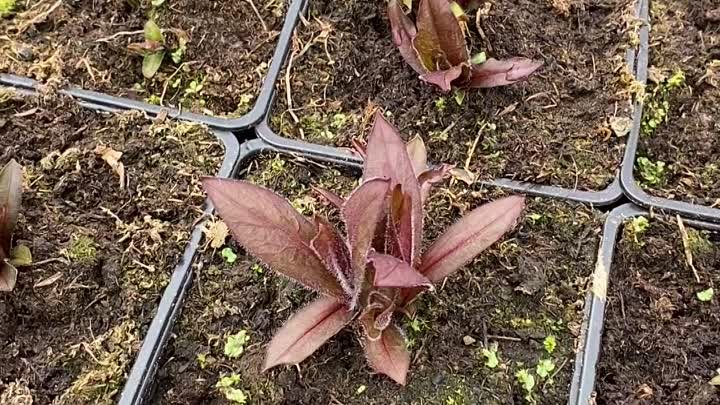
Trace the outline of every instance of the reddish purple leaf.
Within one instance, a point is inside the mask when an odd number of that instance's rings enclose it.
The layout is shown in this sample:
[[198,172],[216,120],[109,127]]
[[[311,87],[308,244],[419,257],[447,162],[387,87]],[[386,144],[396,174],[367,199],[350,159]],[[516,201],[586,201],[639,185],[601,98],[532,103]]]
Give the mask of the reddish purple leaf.
[[21,166],[14,160],[10,160],[0,171],[0,252],[4,253],[5,257],[9,256],[10,251],[12,234],[16,225],[21,203],[23,174]]
[[428,71],[442,70],[468,62],[469,57],[463,32],[459,23],[451,11],[449,2],[445,0],[420,0],[417,16],[417,35],[414,41],[414,46],[423,64]]
[[392,321],[394,313],[396,309],[396,304],[392,301],[389,306],[375,318],[374,325],[373,325],[376,330],[384,331],[388,327]]
[[351,140],[352,148],[355,152],[355,153],[359,155],[363,161],[367,158],[367,145],[366,145],[359,140],[357,139],[353,139]]
[[[488,203],[477,208],[463,217],[453,225],[427,249],[422,258],[422,264],[419,272],[426,276],[435,285],[459,269],[499,239],[514,226],[524,207],[524,197],[518,196],[512,196]],[[408,303],[423,290],[417,289],[404,291],[402,302]]]
[[374,278],[374,286],[380,288],[386,287],[391,288],[433,287],[429,279],[418,272],[407,263],[392,256],[379,253],[370,253],[369,260],[372,264],[375,271]]
[[406,144],[406,149],[411,162],[413,167],[413,171],[417,177],[427,169],[427,150],[423,140],[420,136],[416,136]]
[[327,270],[335,276],[347,297],[353,297],[353,289],[352,285],[353,273],[351,269],[350,258],[347,246],[343,240],[326,220],[316,216],[315,220],[318,228],[318,232],[316,236],[311,242],[311,246],[324,264]]
[[396,185],[390,197],[389,214],[387,226],[387,240],[386,251],[399,257],[408,263],[412,263],[413,259],[413,235],[412,212],[412,203],[408,194],[403,193],[400,185]]
[[462,76],[465,66],[463,65],[456,65],[444,70],[436,70],[425,74],[421,76],[421,80],[439,87],[442,91],[447,92],[451,90],[453,82]]
[[[388,327],[393,318],[393,314],[397,308],[395,301],[399,290],[386,288],[382,289],[377,288],[370,291],[366,299],[363,311],[358,318],[359,325],[361,325],[367,339],[372,340],[378,340],[381,336],[384,329]],[[386,294],[391,294],[392,298]]]
[[343,298],[343,291],[335,277],[327,270],[310,245],[317,232],[316,226],[300,214],[282,197],[268,190],[244,181],[215,178],[203,178],[203,186],[218,212],[230,229],[234,237],[250,253],[264,262],[277,272],[295,280],[306,286],[339,299]]
[[388,190],[388,180],[380,178],[367,180],[351,194],[343,206],[342,211],[345,223],[353,272],[354,273],[352,285],[355,291],[351,305],[353,309],[364,280],[368,253],[373,242],[378,224],[383,218]]
[[472,65],[469,80],[467,87],[476,88],[487,88],[507,85],[512,84],[524,79],[541,67],[543,63],[520,57],[503,60],[490,59],[479,65]]
[[321,196],[324,200],[338,209],[341,209],[345,201],[343,198],[331,191],[315,186],[311,186],[313,190]]
[[402,192],[408,196],[410,200],[411,233],[410,237],[412,249],[411,254],[414,264],[418,257],[422,237],[423,215],[419,184],[416,176],[405,145],[399,135],[397,129],[387,122],[379,111],[375,116],[373,127],[368,141],[367,158],[364,163],[363,179],[379,177],[390,179],[390,188],[394,188],[397,184],[401,185]]
[[488,203],[477,208],[463,217],[453,225],[427,249],[423,256],[420,272],[426,276],[431,282],[436,283],[441,281],[467,263],[500,238],[514,226],[524,207],[524,196],[511,196]]
[[421,196],[423,203],[427,200],[433,185],[441,182],[450,175],[450,171],[456,166],[446,164],[442,164],[431,169],[426,170],[419,175],[418,179],[421,189]]
[[354,314],[346,309],[344,305],[329,297],[320,297],[300,310],[286,322],[284,326],[276,333],[268,347],[263,372],[279,364],[296,364],[302,361],[313,353],[329,339],[335,335],[347,325],[352,319]]
[[381,338],[374,340],[370,340],[363,336],[360,338],[367,357],[370,364],[376,372],[386,375],[401,385],[405,385],[410,362],[410,352],[408,351],[405,338],[400,329],[395,325],[391,325],[383,331]]
[[413,41],[417,35],[417,31],[414,24],[404,12],[397,0],[391,0],[388,6],[388,17],[390,22],[392,34],[392,38],[395,45],[399,50],[401,55],[404,59],[418,74],[422,74],[427,71],[419,59],[418,54],[413,45]]

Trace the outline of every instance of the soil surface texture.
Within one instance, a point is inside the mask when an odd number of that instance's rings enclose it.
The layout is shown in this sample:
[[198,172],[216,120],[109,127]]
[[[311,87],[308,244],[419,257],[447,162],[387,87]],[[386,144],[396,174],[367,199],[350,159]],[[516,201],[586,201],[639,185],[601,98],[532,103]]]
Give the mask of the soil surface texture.
[[[596,256],[600,219],[598,214],[582,207],[538,199],[531,202],[518,228],[422,299],[417,317],[403,320],[413,357],[406,387],[398,386],[386,377],[372,374],[351,326],[337,335],[298,367],[279,367],[261,374],[265,346],[289,316],[315,295],[265,268],[230,241],[221,249],[206,248],[196,265],[196,278],[158,374],[158,384],[153,404],[227,404],[230,397],[246,396],[248,404],[486,404],[490,405],[529,404],[529,398],[543,405],[566,403],[582,316],[586,286]],[[336,170],[277,156],[265,156],[253,161],[243,175],[280,193],[306,214],[328,214],[331,220],[338,220],[338,212],[325,206],[310,189],[310,185],[320,185],[346,195],[356,182],[353,177],[344,177]],[[425,241],[426,245],[464,213],[501,194],[448,182],[435,189],[428,202]],[[241,333],[247,336],[241,356],[231,358],[223,352],[229,337]],[[525,369],[537,384],[528,393],[515,375]],[[541,360],[547,360],[556,368],[542,379],[536,371]],[[228,247],[238,255],[231,264],[221,252]]]
[[[180,107],[202,113],[238,116],[245,114],[252,108],[267,70],[287,9],[285,0],[257,1],[215,1],[181,0],[151,1],[159,6],[152,6],[150,0],[94,0],[68,1],[30,0],[17,2],[15,14],[0,20],[0,72],[26,76],[53,84],[77,86],[173,107]],[[168,49],[158,73],[150,79],[144,79],[142,72],[143,57],[128,51],[128,44],[143,42],[143,26],[151,18],[163,32]],[[179,29],[188,40],[184,54],[170,55],[180,47],[179,38],[174,32]]]
[[[720,306],[717,295],[720,284],[720,234],[695,230],[686,226],[686,249],[677,222],[653,219],[643,225],[636,219],[626,224],[610,277],[610,286],[601,357],[596,388],[598,405],[715,405],[720,403],[720,389],[709,382],[720,374]],[[686,250],[692,255],[692,262],[699,278],[698,282],[688,261]],[[714,288],[714,296],[708,293],[708,288]]]
[[526,82],[505,87],[445,94],[419,80],[416,73],[404,62],[392,43],[385,0],[372,0],[360,2],[315,1],[310,5],[308,23],[298,25],[289,73],[279,84],[271,127],[280,135],[325,144],[347,147],[352,139],[366,137],[373,111],[378,107],[388,112],[405,137],[421,134],[428,144],[432,160],[466,165],[482,179],[502,177],[585,190],[602,190],[614,179],[621,159],[629,123],[631,97],[637,86],[625,66],[626,50],[637,42],[637,21],[632,0],[577,1],[535,0],[488,1],[480,10],[470,12],[468,44],[472,54],[483,51],[490,57],[503,58],[522,56],[542,61],[545,65]]
[[[711,206],[720,206],[720,96],[720,3],[712,0],[652,0],[651,62],[649,74],[650,81],[645,110],[639,156],[647,161],[638,160],[636,167],[636,177],[650,193],[658,196]],[[666,91],[668,78],[677,77],[681,71],[685,78],[681,87]],[[653,119],[658,125],[654,130],[649,125]]]
[[[12,245],[30,247],[34,264],[19,269],[17,286],[13,292],[0,295],[0,404],[25,404],[20,397],[27,396],[37,404],[67,405],[86,404],[112,404],[123,383],[170,274],[181,256],[195,221],[201,217],[204,198],[199,182],[199,176],[216,174],[223,156],[223,149],[215,137],[204,128],[184,123],[152,122],[136,112],[119,114],[98,113],[78,106],[73,100],[51,95],[29,98],[2,92],[0,98],[0,166],[15,158],[24,168],[23,202]],[[123,165],[123,185],[118,170],[110,165],[111,161]]]

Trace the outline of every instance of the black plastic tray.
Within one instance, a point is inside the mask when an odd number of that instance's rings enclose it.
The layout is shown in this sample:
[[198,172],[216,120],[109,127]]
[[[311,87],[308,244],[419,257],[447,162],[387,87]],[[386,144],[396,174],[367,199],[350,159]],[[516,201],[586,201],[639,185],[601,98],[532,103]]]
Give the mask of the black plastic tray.
[[[609,287],[609,281],[617,239],[624,222],[628,219],[643,215],[650,215],[649,212],[633,204],[629,203],[620,206],[611,211],[605,223],[597,260],[596,268],[593,274],[591,291],[589,291],[585,306],[585,318],[571,386],[569,405],[585,405],[594,404],[594,390],[596,378],[596,368],[599,360],[602,337],[607,292]],[[702,229],[720,231],[720,225],[692,220],[684,220],[687,225]]]
[[[669,213],[673,213],[692,218],[716,223],[720,223],[720,209],[696,204],[653,196],[644,191],[640,186],[634,175],[634,170],[641,133],[641,127],[643,107],[642,103],[637,103],[633,126],[628,139],[620,177],[622,187],[627,198],[640,206],[661,210]],[[636,79],[645,85],[647,80],[649,57],[648,47],[649,39],[649,28],[646,23],[640,31],[641,47],[643,48],[639,54],[636,62],[638,67]],[[647,21],[648,11],[648,4],[645,4],[643,9],[644,21]]]
[[[140,349],[118,401],[118,405],[143,405],[152,393],[154,379],[167,341],[173,330],[175,322],[181,311],[185,297],[191,286],[193,277],[192,265],[196,256],[203,234],[202,227],[204,220],[192,232],[191,237],[180,262],[174,271],[168,284],[163,293],[160,303]],[[246,142],[239,146],[236,141],[234,145],[235,154],[233,162],[225,167],[225,161],[218,177],[234,177],[239,169],[244,164],[261,152],[273,150],[259,140],[255,139]],[[214,209],[212,205],[208,200],[204,210],[206,215],[211,214]]]
[[[600,191],[586,191],[561,187],[544,185],[502,178],[479,183],[488,186],[494,186],[531,195],[568,200],[584,203],[599,207],[613,205],[622,199],[623,195],[620,178],[616,177],[614,181],[606,188]],[[323,159],[359,166],[361,165],[361,159],[349,149],[312,144],[283,137],[274,132],[269,124],[271,112],[256,127],[257,135],[271,146],[287,151],[302,153],[308,156],[313,156]],[[636,17],[642,21],[645,32],[644,40],[637,49],[628,49],[626,53],[626,63],[630,70],[636,78],[647,76],[647,59],[648,45],[647,38],[648,16],[648,0],[637,0],[635,9]],[[639,115],[637,111],[633,111],[633,116]],[[639,60],[645,62],[639,64]]]
[[[159,364],[163,348],[171,333],[183,299],[191,284],[192,274],[192,265],[198,249],[203,234],[202,227],[204,221],[194,227],[182,257],[176,266],[164,291],[155,315],[143,339],[141,347],[136,357],[118,401],[118,405],[143,404]],[[238,169],[239,157],[243,155],[245,148],[239,144],[234,134],[227,132],[213,131],[226,147],[226,154],[217,177],[233,177]],[[206,201],[203,212],[207,217],[214,209],[210,202]]]
[[[140,110],[152,116],[165,112],[172,118],[202,123],[214,128],[230,131],[242,131],[250,129],[264,119],[272,103],[275,91],[275,83],[282,69],[292,43],[292,36],[295,26],[301,17],[307,5],[307,0],[293,0],[288,8],[283,26],[265,78],[261,87],[260,92],[251,111],[242,117],[236,118],[225,118],[199,114],[151,104],[141,101],[127,98],[108,95],[100,92],[86,90],[76,87],[64,88],[61,92],[83,101],[99,105],[105,105],[113,108]],[[28,78],[7,74],[0,74],[0,85],[8,86],[30,90],[36,89],[41,83]]]
[[[192,264],[193,255],[200,241],[201,232],[198,228],[193,234],[190,253],[186,253],[186,264],[177,270],[165,291],[157,314],[153,322],[159,330],[152,334],[148,334],[118,405],[143,405],[153,392],[155,372],[174,324],[181,311],[186,296],[191,287],[193,275]],[[307,145],[294,140],[291,149],[286,144],[281,147],[272,146],[260,139],[253,139],[241,145],[236,172],[249,164],[259,155],[265,152],[275,152],[302,157],[314,161],[320,161],[334,164],[338,167],[355,170],[359,167],[356,163],[343,162],[334,155],[313,156],[299,151]],[[596,359],[597,355],[586,351],[594,347],[586,344],[581,347],[576,359],[570,399],[567,405],[588,405],[577,401],[579,390],[592,390],[594,375],[585,376],[586,362]],[[631,205],[627,204],[613,211],[609,214],[601,240],[598,263],[604,263],[612,255],[618,224],[622,222],[620,215]],[[585,342],[599,342],[599,331],[602,325],[602,319],[597,321],[598,314],[597,303],[590,293],[586,300],[586,307],[584,311],[582,337]],[[594,274],[602,280],[603,273],[597,269],[608,268],[598,264]],[[602,285],[596,281],[595,285]]]
[[[144,337],[143,342],[119,400],[119,404],[135,404],[136,399],[144,392],[146,383],[151,379],[157,367],[160,354],[157,349],[162,346],[167,339],[172,329],[172,325],[177,309],[176,300],[182,299],[183,293],[170,295],[166,291],[186,291],[190,282],[191,266],[203,232],[197,224],[192,233],[183,255],[174,269],[169,282],[157,308],[157,313],[154,317]],[[224,146],[224,157],[216,176],[221,177],[233,177],[238,169],[239,156],[243,153],[237,136],[231,132],[212,129],[210,130]],[[106,112],[116,113],[125,109],[80,100],[76,101],[85,108]],[[29,88],[14,89],[22,95],[32,95],[36,92]],[[204,209],[206,215],[213,211],[211,204],[206,203]]]

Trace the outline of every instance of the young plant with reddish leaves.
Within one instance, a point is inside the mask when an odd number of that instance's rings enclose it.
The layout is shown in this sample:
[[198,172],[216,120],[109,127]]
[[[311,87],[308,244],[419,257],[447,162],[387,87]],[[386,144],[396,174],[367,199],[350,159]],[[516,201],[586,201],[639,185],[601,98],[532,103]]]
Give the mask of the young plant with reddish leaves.
[[521,57],[515,57],[505,60],[485,59],[484,54],[471,58],[466,44],[464,31],[453,9],[476,6],[477,2],[471,1],[451,2],[447,0],[420,0],[417,11],[416,24],[406,15],[398,0],[390,0],[388,7],[388,16],[390,21],[393,41],[398,48],[405,61],[419,74],[421,79],[440,88],[444,91],[449,91],[452,87],[467,88],[485,88],[501,86],[515,83],[526,78],[540,67],[542,63]]
[[404,334],[398,322],[398,315],[413,313],[412,302],[416,297],[455,272],[512,228],[524,206],[524,198],[519,196],[508,197],[479,207],[461,219],[422,252],[424,204],[432,184],[444,178],[452,167],[447,164],[428,169],[425,146],[418,137],[405,145],[395,129],[378,112],[364,153],[364,172],[359,186],[345,199],[327,190],[316,189],[324,198],[340,210],[347,234],[341,236],[328,221],[320,217],[306,218],[295,210],[285,199],[271,191],[244,181],[215,178],[203,178],[203,185],[211,200],[239,243],[277,272],[319,292],[319,297],[296,313],[276,334],[268,346],[264,369],[283,364],[297,364],[309,356],[328,340],[349,324],[354,323],[361,343],[371,367],[400,384],[405,384],[410,358]]
[[11,249],[12,235],[16,225],[21,203],[22,185],[22,168],[16,161],[11,160],[0,171],[0,292],[13,291],[17,278],[17,271],[16,266],[19,265]]

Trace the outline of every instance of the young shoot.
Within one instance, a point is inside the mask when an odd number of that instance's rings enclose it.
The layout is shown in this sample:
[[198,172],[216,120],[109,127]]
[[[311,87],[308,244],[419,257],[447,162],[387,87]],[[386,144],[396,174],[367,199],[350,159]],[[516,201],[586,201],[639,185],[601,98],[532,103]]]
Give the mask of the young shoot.
[[377,113],[366,147],[357,146],[364,159],[364,169],[360,185],[345,198],[323,189],[315,190],[342,213],[345,233],[341,234],[327,219],[316,215],[311,218],[302,216],[286,199],[271,191],[245,181],[216,178],[203,178],[203,187],[220,215],[229,226],[234,237],[248,252],[261,260],[271,269],[319,293],[318,297],[295,314],[275,335],[268,347],[264,366],[266,370],[282,364],[297,364],[305,359],[346,326],[354,324],[369,363],[377,372],[388,376],[398,383],[405,385],[411,358],[400,316],[414,314],[413,303],[422,292],[430,291],[496,241],[512,228],[524,207],[524,197],[511,196],[480,206],[463,217],[423,251],[423,206],[433,185],[447,177],[452,166],[446,165],[428,167],[425,145],[420,138],[413,139],[406,145],[395,128]]
[[502,60],[487,58],[484,52],[471,56],[465,41],[464,21],[468,18],[464,15],[463,7],[475,6],[477,2],[473,1],[450,2],[446,0],[420,0],[417,8],[415,24],[406,14],[398,0],[390,0],[388,7],[388,16],[390,21],[393,41],[403,58],[420,76],[423,81],[437,86],[443,91],[448,92],[452,87],[465,88],[487,88],[513,84],[526,78],[538,69],[543,63],[526,58],[518,57]]

